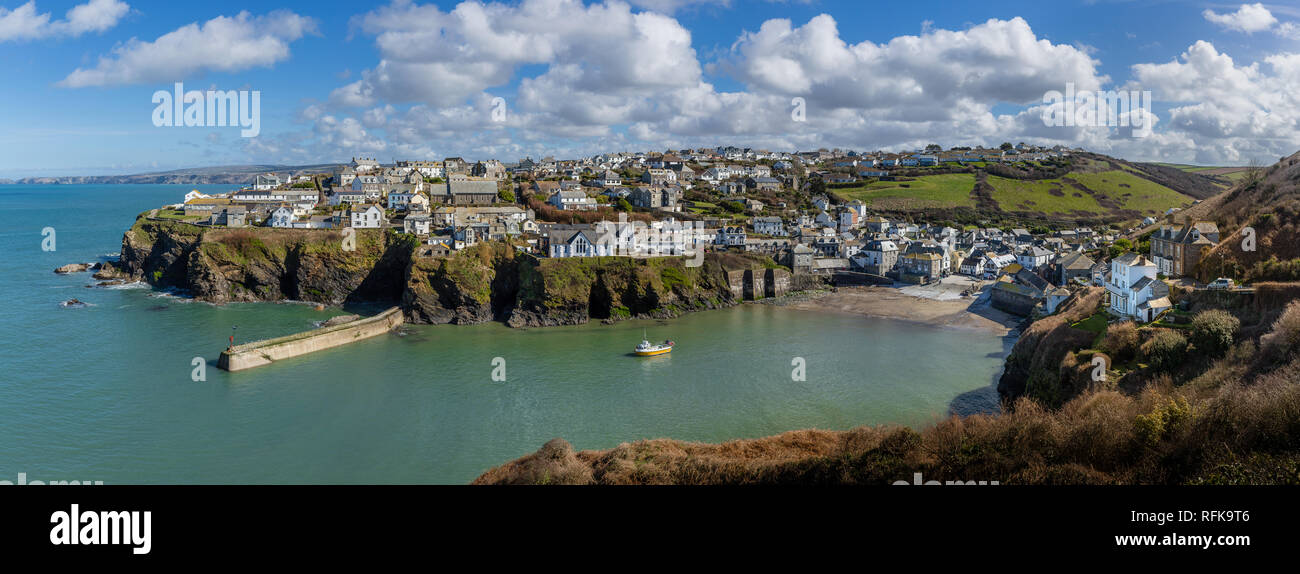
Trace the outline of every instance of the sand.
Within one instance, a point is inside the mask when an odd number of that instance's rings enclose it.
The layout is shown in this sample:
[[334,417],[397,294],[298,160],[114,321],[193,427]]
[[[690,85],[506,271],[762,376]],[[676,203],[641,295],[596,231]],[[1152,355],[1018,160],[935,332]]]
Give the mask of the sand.
[[985,282],[978,296],[961,297],[960,293],[972,284],[964,278],[946,278],[943,284],[920,287],[913,286],[903,287],[875,286],[869,287],[842,287],[832,292],[799,298],[783,303],[788,308],[903,320],[937,326],[986,330],[1002,335],[1016,328],[1023,319],[990,307],[988,289],[991,283]]

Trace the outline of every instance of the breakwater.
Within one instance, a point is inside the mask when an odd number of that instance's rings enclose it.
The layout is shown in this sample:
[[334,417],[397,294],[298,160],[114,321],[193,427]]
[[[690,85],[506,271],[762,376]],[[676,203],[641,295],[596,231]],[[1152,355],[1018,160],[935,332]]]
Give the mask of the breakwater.
[[400,307],[392,307],[375,316],[280,337],[237,345],[222,352],[217,365],[226,371],[239,371],[269,364],[273,362],[338,346],[386,333],[404,321]]

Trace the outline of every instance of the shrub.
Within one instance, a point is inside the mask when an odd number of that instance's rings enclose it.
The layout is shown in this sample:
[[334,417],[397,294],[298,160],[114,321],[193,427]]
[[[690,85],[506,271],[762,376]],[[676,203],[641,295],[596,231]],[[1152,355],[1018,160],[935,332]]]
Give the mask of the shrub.
[[511,190],[507,189],[502,189],[497,192],[499,197],[503,202],[510,203],[514,203],[516,198],[514,194]]
[[661,278],[666,289],[671,289],[680,285],[685,285],[689,282],[687,277],[681,270],[674,267],[666,267],[661,270]]
[[1191,324],[1190,341],[1200,353],[1215,358],[1223,356],[1234,342],[1234,336],[1240,326],[1240,320],[1224,310],[1215,309],[1201,312],[1196,315]]
[[1102,347],[1117,361],[1122,362],[1133,358],[1137,353],[1140,342],[1140,335],[1134,322],[1129,321],[1108,325]]
[[1275,321],[1270,332],[1261,337],[1260,344],[1262,354],[1266,357],[1276,361],[1284,359],[1292,353],[1300,349],[1300,301],[1294,301],[1287,306],[1279,318]]
[[1139,441],[1144,445],[1154,447],[1160,440],[1189,427],[1194,412],[1189,402],[1180,396],[1170,399],[1147,414],[1138,415],[1135,419],[1135,430]]
[[1158,370],[1165,371],[1171,370],[1183,361],[1186,355],[1188,341],[1184,336],[1174,330],[1162,329],[1153,337],[1142,346],[1142,352],[1147,361]]

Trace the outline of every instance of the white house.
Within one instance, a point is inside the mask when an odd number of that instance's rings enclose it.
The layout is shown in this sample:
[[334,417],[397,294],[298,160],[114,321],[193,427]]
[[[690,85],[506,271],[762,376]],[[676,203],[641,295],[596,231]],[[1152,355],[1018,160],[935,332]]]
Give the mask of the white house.
[[1025,247],[1017,254],[1016,259],[1018,263],[1027,269],[1034,270],[1049,263],[1054,255],[1052,251],[1031,245]]
[[267,190],[274,189],[280,186],[282,182],[278,176],[272,173],[256,175],[253,188],[256,190]]
[[746,241],[746,232],[744,228],[740,226],[725,226],[718,229],[715,239],[715,244],[729,246],[744,246]]
[[1109,298],[1109,308],[1114,313],[1135,318],[1144,322],[1149,322],[1164,311],[1172,307],[1169,297],[1169,287],[1157,278],[1158,266],[1140,254],[1130,252],[1112,260],[1110,280],[1105,285]]
[[597,185],[601,187],[617,187],[622,185],[621,177],[616,173],[607,169],[600,177],[595,180]]
[[756,233],[773,236],[786,236],[782,219],[779,217],[772,216],[770,217],[755,217],[752,221],[753,226]]
[[357,205],[350,211],[351,227],[356,228],[380,228],[383,220],[383,211],[376,205],[371,204],[369,205]]
[[366,199],[366,192],[347,190],[340,190],[334,192],[329,199],[329,204],[333,206],[348,204],[355,204],[364,203]]
[[268,226],[278,228],[288,228],[292,227],[296,217],[293,209],[287,206],[281,206],[272,212],[268,220]]
[[579,191],[565,191],[561,190],[554,193],[548,199],[548,203],[561,210],[592,210],[596,209],[597,205],[594,199],[587,196],[585,192]]
[[1016,262],[1016,257],[1010,254],[998,254],[986,253],[981,270],[986,278],[994,278],[999,275],[1002,269]]
[[892,270],[898,262],[899,249],[893,241],[887,240],[874,240],[866,243],[857,253],[852,256],[851,264],[868,272],[882,275]]
[[592,232],[585,230],[566,230],[562,231],[553,231],[549,234],[550,240],[548,256],[553,257],[588,257],[597,256],[597,245],[590,236]]
[[367,173],[377,171],[381,168],[379,164],[374,158],[358,158],[354,157],[349,165],[350,168],[357,174]]
[[431,220],[430,216],[423,214],[412,214],[406,216],[403,220],[403,229],[405,233],[420,235],[429,235],[431,228]]

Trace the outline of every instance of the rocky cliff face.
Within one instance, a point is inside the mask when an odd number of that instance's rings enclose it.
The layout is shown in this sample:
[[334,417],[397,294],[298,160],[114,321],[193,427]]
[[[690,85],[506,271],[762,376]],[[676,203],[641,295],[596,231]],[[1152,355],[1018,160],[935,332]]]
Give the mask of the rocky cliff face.
[[335,305],[371,302],[402,305],[408,322],[431,324],[471,324],[497,320],[515,327],[565,325],[643,317],[671,318],[685,312],[729,306],[742,299],[782,293],[791,282],[788,271],[773,266],[769,258],[742,254],[709,254],[700,267],[688,267],[684,259],[672,257],[640,259],[607,258],[538,259],[504,243],[482,243],[446,258],[417,257],[414,237],[385,230],[357,230],[354,250],[343,250],[343,234],[328,230],[238,229],[204,228],[184,223],[140,217],[124,237],[120,262],[104,272],[104,277],[143,280],[156,287],[179,289],[202,301],[216,302],[300,300]]
[[1023,332],[1006,359],[1004,371],[998,383],[997,390],[1004,403],[1010,403],[1022,396],[1029,396],[1048,406],[1057,407],[1088,389],[1087,377],[1078,371],[1076,361],[1066,359],[1075,351],[1087,347],[1096,337],[1095,333],[1070,326],[1092,315],[1102,301],[1104,290],[1095,286],[1074,296],[1057,314],[1036,321]]
[[236,229],[207,229],[183,223],[140,218],[124,236],[122,252],[117,268],[121,275],[148,282],[155,287],[180,289],[200,300],[210,302],[300,300],[336,305],[370,301],[395,301],[400,298],[414,243],[409,237],[372,230],[357,230],[354,250],[344,250],[342,233],[324,230]]

